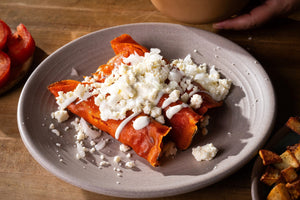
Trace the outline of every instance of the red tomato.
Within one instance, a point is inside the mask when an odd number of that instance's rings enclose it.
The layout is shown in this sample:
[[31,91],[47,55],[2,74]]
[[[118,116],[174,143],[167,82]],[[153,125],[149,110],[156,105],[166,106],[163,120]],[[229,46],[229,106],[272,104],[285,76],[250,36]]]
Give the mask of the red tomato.
[[35,43],[31,35],[27,29],[23,24],[19,24],[17,27],[17,31],[9,37],[7,42],[8,50],[8,54],[11,59],[12,65],[16,66],[21,64],[25,62],[27,59],[33,55],[35,48]]
[[11,29],[9,27],[4,21],[0,20],[0,50],[4,49],[4,47],[5,47],[8,36],[11,34]]
[[1,87],[5,84],[9,77],[10,66],[11,62],[9,56],[5,53],[1,51],[0,52],[0,87]]

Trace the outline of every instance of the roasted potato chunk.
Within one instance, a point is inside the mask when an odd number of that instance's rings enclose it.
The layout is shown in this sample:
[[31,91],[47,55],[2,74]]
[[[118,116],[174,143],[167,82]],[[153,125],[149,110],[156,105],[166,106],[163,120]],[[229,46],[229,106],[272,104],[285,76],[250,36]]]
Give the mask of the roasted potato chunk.
[[270,192],[267,197],[267,200],[289,200],[291,199],[289,193],[287,189],[283,183],[280,183],[276,185]]
[[264,174],[261,176],[260,181],[261,181],[266,184],[270,186],[276,183],[280,182],[281,176],[281,171],[278,169],[271,166],[267,166],[267,167]]
[[280,156],[282,160],[282,162],[274,164],[275,167],[281,170],[285,169],[291,166],[291,167],[296,168],[300,167],[299,166],[299,163],[297,159],[296,159],[294,155],[290,150],[286,150],[285,152],[280,155]]
[[295,157],[298,161],[299,163],[300,161],[300,146],[299,143],[293,152]]
[[268,165],[282,162],[282,158],[277,154],[269,150],[264,149],[260,149],[262,150],[259,150],[259,156],[261,157],[263,164],[264,165]]
[[298,181],[295,181],[291,183],[287,183],[286,186],[287,189],[292,199],[299,199],[300,195],[300,180],[296,180]]
[[292,130],[298,134],[300,134],[300,117],[290,117],[288,121],[286,122],[286,126],[290,128]]
[[284,178],[287,183],[290,183],[294,181],[298,178],[298,175],[296,171],[293,167],[288,167],[288,168],[281,170],[281,174],[283,178]]

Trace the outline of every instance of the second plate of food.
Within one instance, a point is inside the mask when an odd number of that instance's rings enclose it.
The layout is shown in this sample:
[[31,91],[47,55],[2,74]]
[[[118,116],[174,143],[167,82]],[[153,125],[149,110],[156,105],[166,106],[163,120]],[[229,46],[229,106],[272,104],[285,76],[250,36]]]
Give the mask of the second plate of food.
[[[253,200],[259,200],[279,198],[280,199],[293,199],[297,198],[297,187],[291,187],[287,190],[286,183],[287,185],[298,182],[299,173],[296,174],[291,171],[297,167],[290,163],[298,163],[298,161],[294,162],[291,158],[298,159],[295,152],[296,148],[299,144],[300,135],[295,132],[297,130],[292,128],[299,126],[299,122],[291,117],[287,123],[272,136],[269,142],[265,145],[263,149],[270,151],[280,156],[281,158],[286,157],[286,160],[282,159],[285,164],[281,164],[280,161],[273,161],[276,160],[270,153],[269,156],[265,155],[264,159],[269,159],[269,164],[264,165],[261,157],[258,155],[253,167],[251,177],[251,194]],[[288,173],[287,166],[292,166]],[[289,158],[288,154],[293,156]],[[282,188],[282,182],[284,185]]]
[[[179,25],[160,23],[143,23],[126,25],[96,31],[73,41],[59,49],[42,62],[29,78],[21,94],[18,109],[18,126],[25,145],[34,158],[45,168],[56,176],[69,183],[90,191],[112,196],[138,198],[170,196],[187,192],[202,188],[212,184],[235,172],[250,160],[264,144],[270,133],[275,116],[275,98],[271,81],[261,65],[245,50],[228,40],[215,34],[195,28]],[[55,100],[46,87],[54,82],[67,79],[83,80],[83,75],[89,75],[114,55],[109,42],[114,38],[125,33],[131,35],[137,42],[148,48],[159,48],[165,58],[169,60],[183,58],[190,54],[196,64],[206,63],[210,66],[215,66],[222,76],[232,80],[232,87],[222,107],[217,109],[211,116],[207,136],[196,136],[190,148],[184,151],[179,151],[174,158],[164,162],[158,167],[154,167],[131,151],[131,157],[120,154],[126,160],[135,162],[136,167],[129,169],[113,163],[114,156],[119,152],[119,143],[103,133],[103,137],[110,143],[98,151],[90,153],[85,159],[77,160],[74,135],[76,131],[70,124],[71,120],[60,124],[55,122],[51,117],[51,113],[58,109]],[[192,147],[205,145],[212,142],[219,150],[215,158],[210,161],[196,161],[192,154]],[[108,166],[99,168],[99,163],[105,159],[112,164]],[[53,132],[53,126],[59,133]]]

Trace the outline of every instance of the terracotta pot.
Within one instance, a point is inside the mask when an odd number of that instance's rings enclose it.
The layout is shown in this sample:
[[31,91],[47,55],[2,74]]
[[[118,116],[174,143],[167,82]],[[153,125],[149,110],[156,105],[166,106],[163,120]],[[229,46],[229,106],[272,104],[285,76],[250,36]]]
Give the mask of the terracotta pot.
[[150,0],[156,8],[164,14],[170,16],[170,17],[182,22],[189,23],[197,24],[206,23],[216,22],[227,18],[235,14],[243,8],[247,4],[249,0]]

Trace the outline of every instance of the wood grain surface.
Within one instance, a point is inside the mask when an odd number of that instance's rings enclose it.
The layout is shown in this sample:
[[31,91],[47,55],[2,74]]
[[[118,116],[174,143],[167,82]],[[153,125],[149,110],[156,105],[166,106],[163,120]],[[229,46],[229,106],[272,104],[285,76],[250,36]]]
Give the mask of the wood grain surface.
[[[157,22],[180,23],[165,16],[156,10],[149,0],[29,0],[0,0],[0,18],[13,28],[20,23],[25,24],[32,34],[36,42],[37,47],[32,68],[37,67],[39,63],[58,48],[75,39],[90,32],[109,27],[131,23],[150,22]],[[17,106],[20,93],[24,84],[25,80],[0,97],[0,199],[13,200],[29,199],[34,200],[67,199],[85,200],[100,199],[109,200],[122,199],[113,197],[97,194],[80,189],[57,178],[43,168],[34,160],[25,147],[20,137],[17,125]],[[289,116],[299,115],[300,109],[300,21],[290,18],[283,18],[274,20],[260,28],[254,30],[240,31],[215,31],[210,24],[200,25],[189,25],[219,34],[238,44],[249,51],[263,66],[269,75],[273,83],[277,97],[277,115],[274,130],[282,126]],[[251,199],[250,177],[253,164],[253,160],[236,173],[216,184],[200,190],[185,194],[161,199],[217,199],[234,199],[245,200]]]

